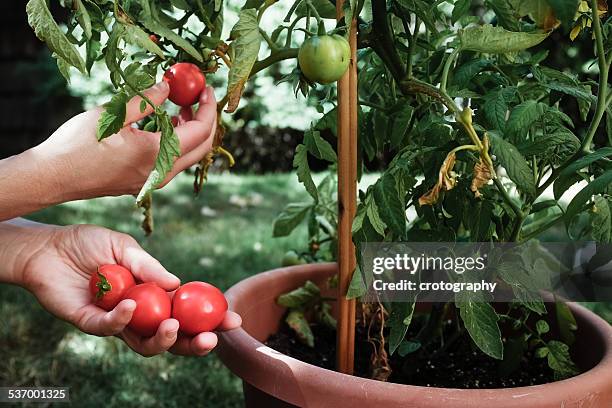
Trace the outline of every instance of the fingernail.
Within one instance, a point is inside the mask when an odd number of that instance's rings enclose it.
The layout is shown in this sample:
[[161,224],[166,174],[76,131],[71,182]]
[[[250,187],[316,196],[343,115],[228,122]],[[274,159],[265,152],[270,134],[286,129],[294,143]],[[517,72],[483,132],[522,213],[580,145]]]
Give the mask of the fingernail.
[[208,103],[209,98],[210,96],[210,92],[212,88],[209,86],[207,86],[204,91],[201,98],[201,103],[205,104]]
[[165,90],[169,89],[169,84],[164,80],[163,80],[158,83],[157,83],[155,87],[161,91],[165,91]]
[[167,332],[166,337],[167,335],[167,338],[171,339],[177,336],[177,334],[178,330],[174,331],[171,331]]

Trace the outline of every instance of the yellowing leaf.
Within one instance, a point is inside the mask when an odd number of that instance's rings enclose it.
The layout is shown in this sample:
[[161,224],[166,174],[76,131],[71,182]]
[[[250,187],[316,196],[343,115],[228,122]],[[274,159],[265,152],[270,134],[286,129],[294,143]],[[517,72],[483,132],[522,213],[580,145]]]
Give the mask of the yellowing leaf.
[[228,104],[226,112],[231,113],[235,111],[238,106],[244,87],[245,83],[248,79],[253,66],[257,59],[261,43],[261,36],[257,20],[257,13],[255,9],[241,10],[239,20],[233,28],[230,36],[233,40],[230,46],[233,57],[228,79],[227,93],[229,97]]
[[502,27],[489,25],[469,27],[459,31],[459,37],[462,49],[486,53],[497,54],[501,54],[520,51],[534,46],[542,42],[550,34],[541,32],[537,33],[515,32],[506,30]]

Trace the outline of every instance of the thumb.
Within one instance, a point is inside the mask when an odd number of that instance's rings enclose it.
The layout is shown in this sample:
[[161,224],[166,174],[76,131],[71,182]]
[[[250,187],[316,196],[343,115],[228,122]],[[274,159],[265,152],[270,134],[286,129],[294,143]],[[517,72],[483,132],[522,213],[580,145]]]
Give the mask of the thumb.
[[[148,116],[153,112],[153,108],[147,103],[145,110],[141,113],[140,106],[143,99],[139,96],[135,96],[127,103],[126,110],[126,119],[124,125],[125,126],[129,125]],[[168,98],[169,92],[169,86],[167,82],[161,81],[152,87],[144,91],[144,95],[152,101],[156,105],[160,105]]]

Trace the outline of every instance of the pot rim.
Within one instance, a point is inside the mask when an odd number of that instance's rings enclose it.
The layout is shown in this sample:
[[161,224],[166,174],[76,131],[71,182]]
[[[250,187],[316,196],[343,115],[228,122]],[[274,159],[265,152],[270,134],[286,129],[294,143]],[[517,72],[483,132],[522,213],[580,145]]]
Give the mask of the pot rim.
[[[345,374],[313,365],[278,352],[272,349],[254,338],[241,327],[237,329],[219,334],[221,348],[220,357],[229,368],[244,380],[257,386],[256,374],[252,379],[242,370],[230,361],[228,354],[249,353],[256,353],[266,349],[281,356],[284,364],[289,365],[294,373],[306,374],[319,383],[318,387],[329,387],[331,383],[340,384],[347,389],[349,385],[369,389],[369,394],[376,393],[376,388],[387,393],[390,386],[395,390],[402,390],[409,394],[420,393],[432,394],[435,403],[443,400],[436,398],[435,394],[460,394],[462,399],[471,400],[485,396],[493,398],[490,402],[500,401],[538,394],[547,389],[547,395],[552,387],[557,392],[564,394],[569,385],[575,388],[577,383],[585,390],[593,389],[597,391],[595,384],[602,384],[612,390],[612,327],[604,320],[583,306],[570,302],[568,304],[577,319],[590,325],[596,330],[605,346],[603,357],[594,367],[574,377],[545,384],[507,388],[470,389],[430,387],[384,382]],[[337,263],[318,263],[279,268],[254,275],[235,284],[225,294],[229,304],[229,309],[233,310],[234,301],[245,293],[249,288],[263,284],[271,279],[276,279],[288,274],[301,276],[310,272],[331,276],[337,268]],[[273,372],[281,377],[284,371],[275,367],[265,367],[268,374]]]

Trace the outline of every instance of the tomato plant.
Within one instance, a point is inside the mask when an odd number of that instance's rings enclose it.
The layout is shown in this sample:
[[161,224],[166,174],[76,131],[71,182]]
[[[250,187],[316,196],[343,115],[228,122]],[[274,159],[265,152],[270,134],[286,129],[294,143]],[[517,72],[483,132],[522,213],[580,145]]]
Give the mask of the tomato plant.
[[350,60],[350,47],[348,42],[343,36],[335,35],[328,35],[314,36],[306,40],[300,47],[298,55],[299,64],[302,71],[309,80],[323,84],[328,84],[339,80],[348,68]]
[[127,290],[128,290],[136,284],[132,273],[126,268],[119,265],[111,264],[100,266],[96,272],[91,275],[89,282],[89,289],[95,304],[100,307],[108,311],[112,310],[122,299]]
[[197,102],[200,95],[206,84],[205,76],[196,65],[189,63],[178,63],[171,66],[164,74],[163,79],[170,85],[169,100],[182,107],[189,107]]
[[228,306],[227,302],[222,292],[214,286],[204,282],[199,282],[195,281],[184,284],[175,292],[172,302],[172,316],[179,321],[179,330],[184,333],[191,336],[204,332],[209,332],[215,329],[224,319]]
[[[295,0],[274,30],[264,29],[268,10],[279,6],[275,0],[246,0],[228,37],[224,37],[224,1],[159,0],[143,1],[74,0],[61,2],[71,14],[64,31],[53,18],[45,0],[30,0],[27,9],[29,20],[39,38],[47,42],[64,76],[69,77],[69,65],[86,74],[98,60],[107,66],[116,93],[106,105],[98,125],[98,139],[109,137],[123,126],[127,98],[139,94],[175,64],[190,63],[209,77],[226,75],[227,87],[218,107],[219,117],[213,153],[203,157],[196,172],[196,190],[200,189],[215,154],[223,153],[223,113],[235,113],[248,80],[284,60],[294,69],[281,79],[319,104],[320,117],[306,132],[294,155],[295,170],[311,201],[289,204],[274,222],[274,236],[287,236],[302,223],[307,225],[309,260],[335,260],[338,246],[337,180],[331,173],[316,184],[308,161],[313,158],[327,162],[332,174],[341,164],[329,137],[338,131],[335,85],[315,85],[335,80],[344,72],[346,50],[347,23],[356,18],[358,59],[357,129],[356,153],[359,177],[367,175],[371,183],[362,183],[352,231],[354,243],[417,241],[526,242],[560,226],[569,240],[611,241],[612,122],[609,74],[612,57],[612,28],[605,0],[489,0],[480,3],[467,0],[389,0],[345,1],[344,19],[337,23],[335,5],[328,0]],[[419,339],[423,345],[415,353],[444,343],[437,329],[450,314],[456,329],[453,339],[466,332],[476,346],[501,364],[535,354],[535,343],[559,379],[577,373],[569,352],[575,325],[568,308],[558,305],[556,318],[565,343],[533,330],[530,316],[545,314],[542,300],[538,297],[512,304],[512,314],[500,314],[488,303],[468,299],[462,303],[435,304],[427,317],[429,331]],[[409,303],[362,304],[367,324],[383,326],[371,340],[379,346],[373,357],[393,355],[406,344],[415,344],[408,336],[415,304]],[[136,201],[150,204],[151,192],[166,176],[180,151],[171,118],[163,107],[154,106],[151,129],[160,131],[160,154]],[[317,308],[320,298],[311,290],[309,296],[317,302],[296,303],[291,311],[293,326],[308,331],[307,307]],[[347,296],[361,299],[367,286],[361,274],[355,272]],[[563,54],[563,59],[579,61],[569,69],[562,69],[551,58],[555,53],[580,48],[580,56]],[[528,337],[527,347],[508,357],[506,344]],[[373,371],[389,373],[391,368],[383,358],[373,359]],[[580,190],[566,205],[561,198],[570,187]],[[501,324],[519,327],[510,337],[501,335]],[[502,277],[509,286],[521,288],[522,282],[515,276]],[[524,266],[529,277],[539,275],[533,264]],[[178,105],[196,102],[191,94]],[[580,41],[579,47],[571,47],[569,41]]]
[[133,313],[133,315],[128,327],[136,333],[142,336],[147,337],[154,336],[161,322],[171,317],[171,302],[169,294],[155,283],[149,282],[139,284],[129,289],[125,294],[124,299],[131,299],[135,301],[137,306]]

